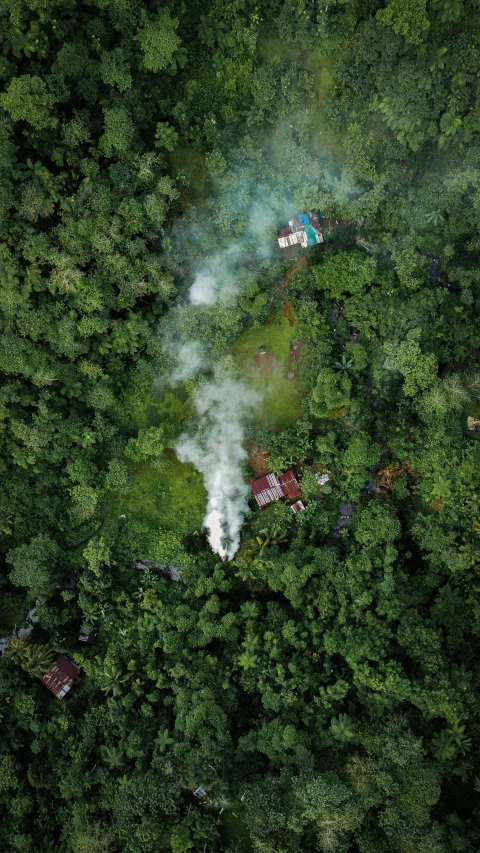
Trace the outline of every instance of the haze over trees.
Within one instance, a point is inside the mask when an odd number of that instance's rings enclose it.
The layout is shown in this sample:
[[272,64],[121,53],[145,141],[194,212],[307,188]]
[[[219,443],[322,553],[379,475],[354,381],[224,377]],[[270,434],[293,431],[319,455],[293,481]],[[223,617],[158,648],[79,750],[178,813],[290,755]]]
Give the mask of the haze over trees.
[[[247,0],[171,3],[154,0],[0,0],[0,474],[0,635],[6,638],[0,664],[0,842],[6,853],[145,853],[197,851],[272,853],[476,853],[480,847],[480,722],[478,709],[480,612],[480,343],[478,324],[480,289],[479,4],[474,0],[339,0],[317,5],[303,0]],[[224,562],[209,546],[203,522],[209,498],[201,474],[174,452],[181,435],[193,435],[204,448],[210,423],[198,403],[212,385],[247,390],[229,402],[244,424],[236,472],[248,483],[247,451],[255,441],[275,473],[294,467],[306,509],[296,514],[281,500],[260,510],[251,496],[234,558]],[[321,213],[325,240],[295,265],[276,250],[276,230],[303,209]],[[60,702],[39,681],[59,654],[69,656],[81,668],[81,681]],[[39,600],[33,631],[8,642]],[[258,368],[258,352],[269,354],[268,371]],[[191,792],[203,787],[207,804]]]

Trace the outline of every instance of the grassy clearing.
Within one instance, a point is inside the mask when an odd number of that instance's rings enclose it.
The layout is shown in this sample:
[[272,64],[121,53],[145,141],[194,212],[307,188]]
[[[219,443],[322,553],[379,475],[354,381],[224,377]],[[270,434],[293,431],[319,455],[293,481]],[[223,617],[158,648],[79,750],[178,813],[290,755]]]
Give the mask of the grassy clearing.
[[[172,530],[184,534],[193,533],[200,530],[206,504],[206,496],[201,475],[189,464],[182,463],[176,458],[173,450],[167,450],[160,469],[147,462],[136,465],[125,459],[134,477],[132,487],[126,495],[117,498],[111,512],[118,516],[124,514],[149,526]],[[136,435],[137,430],[153,426],[163,426],[168,443],[171,448],[183,429],[184,422],[188,417],[191,406],[184,392],[174,393],[164,387],[154,387],[152,391],[142,398],[132,399],[131,416],[135,428],[131,432]]]
[[[290,359],[291,345],[296,338],[296,330],[290,324],[288,319],[280,311],[270,316],[262,328],[247,329],[237,341],[232,349],[233,356],[247,384],[259,393],[262,399],[258,417],[258,425],[276,429],[286,428],[303,416],[301,383],[297,371],[294,379],[288,380],[287,374],[291,368]],[[255,361],[255,357],[261,346],[276,356],[276,363],[270,375],[266,376],[262,374]]]
[[160,471],[148,463],[142,463],[136,468],[133,484],[128,494],[119,498],[115,505],[115,513],[119,515],[123,513],[128,517],[164,529],[169,529],[183,535],[200,531],[206,504],[206,496],[201,475],[189,464],[182,463],[174,457],[172,452]]
[[[233,346],[232,355],[247,384],[260,394],[262,402],[259,408],[258,425],[277,430],[286,428],[302,417],[302,390],[298,372],[298,364],[292,361],[291,346],[296,339],[296,330],[280,310],[270,316],[262,328],[247,329]],[[117,498],[111,512],[117,516],[124,514],[130,519],[141,521],[142,525],[175,531],[181,535],[190,534],[200,531],[206,504],[206,495],[201,475],[189,464],[182,463],[176,458],[173,450],[167,450],[161,468],[146,462],[136,466],[129,462],[129,467],[134,475],[133,482],[128,494]],[[185,394],[158,387],[142,399],[132,400],[131,418],[137,429],[161,425],[165,428],[171,448],[182,431],[191,409]],[[264,375],[254,360],[261,346],[276,358],[270,375]],[[296,377],[289,380],[286,375],[293,369]]]
[[287,59],[302,64],[305,70],[311,74],[317,99],[312,125],[311,145],[313,154],[320,156],[330,155],[333,165],[344,162],[344,154],[341,140],[337,135],[328,125],[325,118],[324,105],[327,95],[334,83],[333,70],[336,57],[323,55],[320,51],[307,50],[298,46],[290,45],[278,37],[267,34],[259,40],[259,53],[264,62],[272,62],[278,59]]

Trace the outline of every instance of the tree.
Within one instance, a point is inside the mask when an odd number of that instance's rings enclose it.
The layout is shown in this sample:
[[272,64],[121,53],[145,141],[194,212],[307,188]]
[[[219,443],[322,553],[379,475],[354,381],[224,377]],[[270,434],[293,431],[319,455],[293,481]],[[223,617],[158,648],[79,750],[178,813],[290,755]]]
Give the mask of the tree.
[[105,665],[104,669],[99,678],[99,683],[100,689],[108,695],[110,694],[114,697],[120,696],[122,692],[122,686],[125,685],[128,680],[133,677],[133,672],[123,673],[120,667],[116,666]]
[[164,431],[162,427],[149,427],[140,429],[136,439],[129,439],[126,450],[126,455],[135,462],[143,461],[153,457],[157,457],[161,455],[165,446]]
[[13,584],[27,588],[33,596],[45,597],[52,593],[59,578],[58,560],[60,555],[60,549],[56,542],[44,534],[39,534],[31,540],[29,544],[24,544],[8,551],[7,559],[14,567],[9,576]]
[[156,18],[149,21],[138,33],[136,37],[143,52],[143,62],[146,69],[156,73],[166,68],[171,64],[174,54],[180,46],[181,41],[176,32],[179,23],[177,18],[171,18],[167,10],[163,10]]
[[39,76],[27,74],[19,77],[14,77],[10,82],[7,90],[0,95],[0,106],[7,112],[15,122],[26,121],[38,130],[57,127],[58,118],[51,114],[56,102],[55,95],[49,92],[46,84]]
[[391,0],[384,9],[380,9],[376,14],[376,17],[383,25],[392,27],[394,33],[404,36],[407,43],[416,44],[420,44],[425,40],[427,32],[430,26],[430,22],[427,13],[426,4],[426,0]]
[[8,654],[19,658],[22,667],[29,675],[39,677],[50,670],[55,660],[56,656],[55,652],[49,648],[48,644],[32,644],[24,639],[14,637],[9,643]]
[[311,406],[312,414],[318,417],[330,417],[336,410],[344,408],[349,405],[352,385],[351,381],[344,372],[335,372],[332,368],[326,367],[320,370],[317,379],[316,384],[312,391],[312,401]]
[[432,386],[436,380],[438,369],[437,359],[433,353],[423,353],[417,341],[410,339],[397,344],[388,342],[384,344],[385,360],[384,365],[386,370],[398,370],[404,377],[404,393],[408,396],[414,396],[420,392],[426,390]]

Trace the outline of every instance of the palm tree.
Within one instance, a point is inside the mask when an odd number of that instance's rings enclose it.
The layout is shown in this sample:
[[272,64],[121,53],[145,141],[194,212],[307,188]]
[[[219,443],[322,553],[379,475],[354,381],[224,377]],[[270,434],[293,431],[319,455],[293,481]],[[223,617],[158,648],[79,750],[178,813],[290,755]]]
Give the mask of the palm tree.
[[278,525],[269,531],[266,531],[264,538],[257,536],[256,538],[259,548],[258,552],[260,557],[264,549],[270,545],[278,545],[283,543],[288,539],[287,534]]
[[247,651],[241,654],[238,661],[240,666],[247,670],[251,668],[255,668],[257,664],[258,656]]
[[17,656],[21,659],[24,654],[26,649],[30,644],[27,638],[13,637],[10,642],[8,646],[8,653],[12,656]]
[[334,737],[341,742],[352,742],[356,736],[356,725],[349,715],[345,714],[341,714],[336,718],[334,717],[331,722],[331,731]]
[[30,675],[39,677],[50,670],[55,660],[55,652],[46,644],[32,644],[25,638],[14,637],[10,642],[8,649],[10,654],[17,655],[23,669]]
[[56,655],[47,644],[32,644],[26,649],[24,659],[22,662],[23,667],[30,675],[39,677],[50,670],[55,660]]
[[169,736],[169,732],[166,727],[163,731],[159,730],[158,735],[154,742],[157,745],[160,752],[163,753],[170,744],[174,743],[174,739]]
[[103,757],[105,761],[108,765],[111,770],[120,768],[123,764],[124,755],[123,751],[119,747],[111,746],[103,746],[102,749]]
[[469,566],[473,567],[477,565],[480,561],[480,543],[470,540],[464,539],[462,544],[459,548],[459,552],[467,557],[469,562]]
[[448,760],[454,756],[457,750],[454,738],[448,731],[444,730],[438,734],[435,735],[432,740],[432,752],[437,760],[444,761]]
[[443,387],[446,393],[451,410],[461,410],[468,403],[469,395],[465,389],[459,376],[451,374],[443,379]]
[[457,748],[459,748],[462,753],[463,754],[470,749],[471,739],[464,734],[466,726],[464,725],[460,725],[459,721],[455,721],[450,727],[447,732],[452,738]]
[[119,666],[109,666],[105,665],[104,670],[100,678],[100,689],[108,695],[111,693],[115,698],[121,694],[121,685],[134,675],[130,672],[123,674]]

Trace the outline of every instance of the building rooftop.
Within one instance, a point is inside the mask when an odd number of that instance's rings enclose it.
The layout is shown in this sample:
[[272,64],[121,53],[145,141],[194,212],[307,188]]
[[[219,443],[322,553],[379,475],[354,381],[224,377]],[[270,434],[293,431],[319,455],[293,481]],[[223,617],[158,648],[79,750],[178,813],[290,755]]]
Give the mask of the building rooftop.
[[58,698],[62,699],[79,677],[80,671],[79,667],[64,655],[58,657],[55,663],[50,670],[42,676],[40,680],[49,691]]
[[319,217],[315,211],[308,213],[302,213],[290,220],[288,225],[279,230],[277,239],[280,248],[285,249],[293,245],[298,244],[305,248],[320,243],[324,243]]
[[290,469],[279,477],[272,473],[251,482],[250,486],[259,506],[264,506],[280,498],[285,497],[293,498],[299,496],[300,490],[294,472]]

